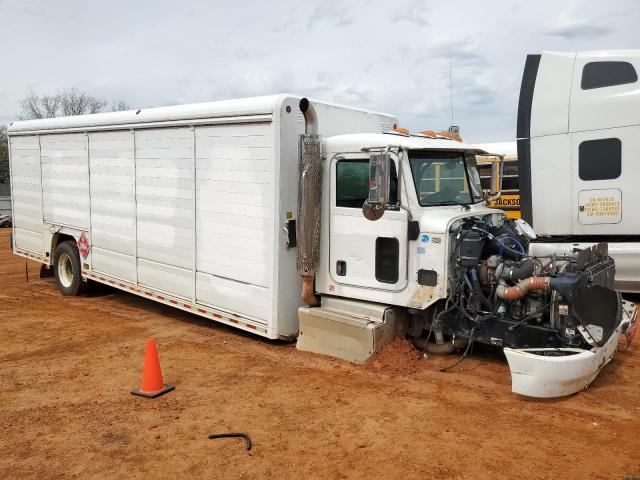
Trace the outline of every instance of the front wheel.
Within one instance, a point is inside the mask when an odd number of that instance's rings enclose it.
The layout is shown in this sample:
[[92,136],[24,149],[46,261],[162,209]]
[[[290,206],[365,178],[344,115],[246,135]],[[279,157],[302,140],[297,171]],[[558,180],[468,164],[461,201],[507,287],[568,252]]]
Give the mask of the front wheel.
[[55,251],[54,274],[56,283],[61,293],[66,296],[75,296],[83,293],[86,289],[87,284],[81,277],[81,264],[77,244],[70,240],[62,242],[57,246]]

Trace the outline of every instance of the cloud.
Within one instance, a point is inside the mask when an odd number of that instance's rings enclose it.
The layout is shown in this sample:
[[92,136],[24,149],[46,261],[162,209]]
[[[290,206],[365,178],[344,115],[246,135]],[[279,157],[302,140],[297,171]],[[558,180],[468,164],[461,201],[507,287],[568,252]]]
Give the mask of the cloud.
[[234,58],[241,61],[248,61],[255,60],[259,58],[264,56],[264,52],[256,50],[249,50],[243,47],[240,47],[234,51]]
[[[460,0],[444,3],[410,0],[394,4],[381,0],[306,0],[227,2],[223,0],[191,0],[187,3],[168,0],[111,0],[104,2],[45,1],[0,0],[0,43],[5,45],[0,93],[0,124],[18,112],[18,101],[32,88],[43,94],[74,85],[112,102],[121,99],[134,106],[151,106],[216,100],[289,91],[313,98],[396,114],[401,124],[413,130],[446,128],[450,122],[449,66],[453,67],[455,121],[461,125],[465,137],[488,142],[514,138],[519,87],[526,54],[550,50],[586,51],[608,47],[637,48],[637,27],[640,23],[640,11],[635,0],[609,0],[605,10],[598,2],[542,0],[505,7],[503,0]],[[110,28],[96,28],[96,19]]]
[[307,28],[312,29],[318,24],[325,23],[334,27],[344,27],[354,22],[354,19],[346,12],[345,4],[338,1],[333,1],[327,0],[317,5],[316,6],[307,21]]
[[434,42],[428,50],[429,55],[447,60],[451,64],[455,66],[475,67],[480,66],[487,66],[488,62],[484,54],[480,53],[479,45],[469,36],[459,39],[447,39]]
[[425,27],[429,25],[429,21],[427,20],[428,10],[425,0],[409,0],[411,1],[397,3],[394,9],[391,13],[391,20],[394,22],[406,22],[413,23],[420,27]]
[[546,33],[553,36],[559,36],[569,40],[578,39],[594,39],[611,34],[614,29],[609,26],[594,24],[584,20],[572,20],[549,28]]
[[472,85],[464,86],[456,93],[461,94],[466,104],[471,107],[478,107],[483,108],[493,104],[496,99],[496,92],[492,89],[489,86],[474,82]]

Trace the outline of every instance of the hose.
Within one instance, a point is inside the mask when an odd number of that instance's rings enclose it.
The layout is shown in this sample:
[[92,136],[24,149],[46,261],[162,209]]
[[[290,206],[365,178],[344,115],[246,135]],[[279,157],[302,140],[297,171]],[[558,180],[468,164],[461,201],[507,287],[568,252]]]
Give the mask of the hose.
[[501,278],[512,281],[518,281],[532,276],[535,268],[534,263],[534,259],[528,258],[521,262],[519,266],[514,266],[508,267],[501,263],[496,269],[495,276],[497,279]]
[[[473,226],[472,229],[479,231],[485,234],[490,240],[494,241],[503,249],[515,255],[522,257],[530,257],[525,252],[524,254],[524,249],[521,244],[517,242],[520,247],[523,251],[521,252],[513,249],[505,245],[503,241],[488,231],[480,228],[476,226]],[[508,237],[513,240],[515,240],[512,237]],[[500,255],[502,255],[502,251],[500,251]]]
[[550,277],[530,277],[522,280],[516,285],[512,287],[507,287],[503,280],[496,288],[496,295],[503,300],[511,301],[519,299],[525,296],[531,290],[545,290],[549,287]]
[[417,338],[412,338],[411,340],[414,346],[428,353],[439,354],[447,354],[466,346],[469,340],[461,337],[456,337],[449,341],[441,345],[429,341],[428,337],[419,337]]
[[522,254],[526,254],[525,250],[523,246],[516,238],[509,236],[506,236],[502,237],[497,237],[496,239],[502,242],[502,239],[507,240],[511,240],[520,250]]
[[440,372],[446,372],[461,363],[466,357],[469,351],[471,346],[473,343],[473,339],[475,331],[476,330],[472,329],[470,337],[469,337],[467,346],[465,350],[459,359],[451,365],[448,366],[440,369]]
[[236,437],[240,438],[244,438],[246,445],[248,451],[252,449],[252,442],[248,434],[244,433],[225,433],[223,434],[212,434],[208,435],[208,439],[230,438],[234,438]]

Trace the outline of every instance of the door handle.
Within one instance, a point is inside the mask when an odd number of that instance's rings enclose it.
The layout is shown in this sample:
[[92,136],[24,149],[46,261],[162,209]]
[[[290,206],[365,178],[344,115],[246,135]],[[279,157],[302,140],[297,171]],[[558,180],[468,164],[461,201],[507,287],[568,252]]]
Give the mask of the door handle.
[[346,261],[340,260],[339,259],[336,263],[336,274],[339,276],[345,276],[347,272],[347,266]]

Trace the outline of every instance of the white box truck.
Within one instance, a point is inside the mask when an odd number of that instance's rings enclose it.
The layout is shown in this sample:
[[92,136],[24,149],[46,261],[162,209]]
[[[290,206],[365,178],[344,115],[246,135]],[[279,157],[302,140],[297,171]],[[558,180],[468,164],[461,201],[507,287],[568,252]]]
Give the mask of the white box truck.
[[14,252],[53,267],[58,288],[66,295],[79,294],[88,278],[271,338],[297,338],[298,348],[362,362],[397,334],[406,334],[419,347],[431,352],[450,352],[479,342],[503,348],[511,367],[514,392],[545,397],[569,394],[585,387],[614,355],[620,333],[633,331],[635,317],[611,288],[615,269],[605,245],[548,259],[527,256],[528,228],[505,217],[504,212],[487,208],[475,159],[486,152],[449,136],[429,131],[413,135],[397,128],[394,116],[337,106],[290,95],[276,96],[57,119],[17,122],[9,126],[14,225]]

